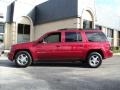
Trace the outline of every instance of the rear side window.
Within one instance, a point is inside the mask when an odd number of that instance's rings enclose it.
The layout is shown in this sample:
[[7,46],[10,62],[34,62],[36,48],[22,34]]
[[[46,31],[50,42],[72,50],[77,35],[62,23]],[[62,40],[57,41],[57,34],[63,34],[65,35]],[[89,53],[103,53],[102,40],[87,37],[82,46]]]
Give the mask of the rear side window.
[[82,41],[82,40],[81,36],[79,32],[65,32],[65,42],[75,42]]
[[101,41],[99,42],[103,41],[107,41],[107,39],[105,35],[106,34],[104,34],[101,32],[86,32],[86,35],[88,39],[88,41],[93,42],[98,42]]

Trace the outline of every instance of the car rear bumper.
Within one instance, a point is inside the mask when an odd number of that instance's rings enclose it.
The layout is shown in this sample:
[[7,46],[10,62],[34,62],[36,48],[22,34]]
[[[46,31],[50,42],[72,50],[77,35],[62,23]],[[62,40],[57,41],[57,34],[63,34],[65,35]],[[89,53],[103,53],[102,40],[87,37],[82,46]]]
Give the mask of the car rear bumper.
[[107,51],[105,57],[105,58],[109,58],[113,56],[113,52],[111,51]]

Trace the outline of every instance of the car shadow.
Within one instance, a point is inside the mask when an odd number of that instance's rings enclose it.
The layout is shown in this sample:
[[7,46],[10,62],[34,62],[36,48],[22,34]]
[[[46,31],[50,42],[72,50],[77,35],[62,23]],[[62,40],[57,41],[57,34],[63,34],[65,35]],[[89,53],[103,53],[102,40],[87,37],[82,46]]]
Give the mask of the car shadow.
[[[34,63],[31,65],[27,67],[72,67],[76,68],[80,67],[81,68],[89,68],[88,65],[84,63],[84,64],[81,62],[36,62],[38,63]],[[15,63],[8,60],[0,60],[0,67],[4,67],[17,68],[21,68],[17,66],[16,67]]]
[[46,67],[71,67],[74,68],[72,67],[77,68],[75,67],[79,68],[77,67],[84,68],[88,68],[90,67],[86,64],[81,62],[41,62],[37,63],[33,63],[30,67],[40,67],[38,66]]
[[16,64],[8,60],[0,60],[0,67],[4,67],[15,68],[19,68],[15,65]]

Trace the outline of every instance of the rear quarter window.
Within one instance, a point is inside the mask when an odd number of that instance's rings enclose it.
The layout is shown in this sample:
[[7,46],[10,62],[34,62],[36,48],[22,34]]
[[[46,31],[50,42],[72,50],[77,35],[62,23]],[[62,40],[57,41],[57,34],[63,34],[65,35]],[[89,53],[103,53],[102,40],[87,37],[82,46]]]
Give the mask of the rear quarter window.
[[104,33],[102,32],[88,32],[84,33],[86,34],[88,41],[93,42],[97,42],[108,41]]

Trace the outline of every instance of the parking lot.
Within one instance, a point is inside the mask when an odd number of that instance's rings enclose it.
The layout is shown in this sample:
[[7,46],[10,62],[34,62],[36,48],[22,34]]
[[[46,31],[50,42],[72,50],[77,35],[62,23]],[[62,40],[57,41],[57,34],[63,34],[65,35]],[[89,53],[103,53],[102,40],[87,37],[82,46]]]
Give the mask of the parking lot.
[[95,69],[89,68],[79,63],[50,63],[35,64],[26,68],[18,68],[14,65],[15,64],[6,59],[8,58],[2,57],[0,59],[0,90],[120,90],[120,56],[114,56],[114,57],[107,59],[106,59],[100,67]]

